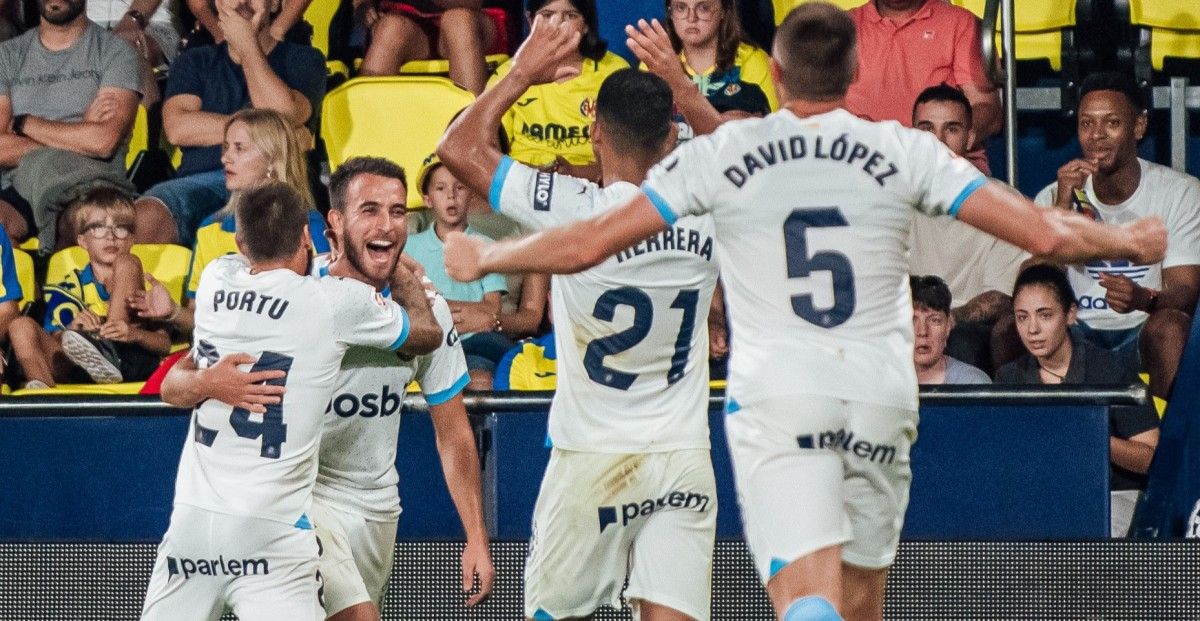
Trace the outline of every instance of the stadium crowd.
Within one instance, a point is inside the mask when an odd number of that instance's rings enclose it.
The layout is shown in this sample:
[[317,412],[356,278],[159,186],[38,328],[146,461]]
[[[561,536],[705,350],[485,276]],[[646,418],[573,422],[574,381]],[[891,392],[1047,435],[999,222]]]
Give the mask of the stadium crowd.
[[[302,18],[311,0],[189,0],[183,7],[161,0],[40,0],[37,24],[0,44],[0,339],[5,345],[4,390],[33,394],[63,384],[114,384],[151,394],[193,336],[199,276],[212,261],[237,251],[236,207],[243,194],[275,181],[289,186],[308,213],[312,255],[331,250],[319,115],[331,75]],[[1137,156],[1151,120],[1142,87],[1123,73],[1095,72],[1080,83],[1077,134],[1081,157],[1063,163],[1056,180],[1036,196],[1038,204],[1117,224],[1159,215],[1169,231],[1166,259],[1150,266],[1117,260],[1054,266],[946,216],[915,215],[909,238],[915,372],[921,384],[1107,384],[1145,381],[1156,398],[1169,397],[1200,292],[1200,180]],[[579,31],[579,41],[555,81],[530,86],[504,115],[495,147],[519,163],[604,184],[594,123],[598,93],[606,79],[631,65],[601,39],[597,0],[528,0],[520,13],[470,0],[353,0],[354,38],[365,42],[359,76],[394,75],[408,62],[446,58],[449,78],[476,96],[510,74],[511,61],[489,66],[489,58],[513,52],[511,20],[561,20]],[[979,18],[945,0],[869,0],[850,12],[858,33],[858,72],[845,99],[848,111],[867,120],[896,122],[931,133],[952,151],[989,173],[983,146],[1002,129],[1002,101],[981,53]],[[555,363],[549,276],[488,274],[467,284],[450,278],[443,264],[443,240],[453,231],[495,240],[520,236],[529,230],[489,208],[489,197],[472,190],[433,154],[412,177],[425,209],[409,211],[407,251],[447,302],[467,360],[471,389],[536,390],[554,387]],[[631,45],[639,68],[662,76],[675,98],[679,142],[706,133],[723,121],[770,114],[780,105],[767,54],[744,34],[735,0],[664,0],[664,26],[670,52]],[[1124,535],[1158,437],[1154,408],[1117,409],[1112,424],[1113,535]],[[135,129],[160,128],[146,148],[175,150],[181,157],[173,172],[139,188],[127,173],[125,155]],[[714,370],[729,351],[720,287],[708,316]],[[186,265],[171,260],[170,244],[191,249]],[[196,25],[189,33],[177,29],[182,12]],[[31,252],[33,268],[16,257]],[[437,144],[413,145],[432,154]]]

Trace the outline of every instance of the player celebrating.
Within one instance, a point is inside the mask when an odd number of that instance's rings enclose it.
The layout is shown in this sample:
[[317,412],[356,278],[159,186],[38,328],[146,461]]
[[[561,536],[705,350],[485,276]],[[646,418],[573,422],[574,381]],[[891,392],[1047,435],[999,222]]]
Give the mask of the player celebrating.
[[[326,409],[312,513],[313,522],[322,543],[321,569],[327,618],[334,621],[376,620],[391,571],[400,509],[395,464],[404,386],[416,378],[426,396],[434,426],[445,479],[465,529],[467,543],[462,556],[463,590],[470,590],[477,574],[480,588],[466,603],[473,606],[489,594],[494,579],[481,503],[480,467],[461,391],[468,381],[466,365],[448,304],[440,295],[433,298],[433,311],[447,337],[433,354],[408,360],[385,350],[353,346],[344,357],[332,399]],[[330,231],[334,232],[334,252],[315,258],[313,271],[323,277],[351,278],[386,292],[407,237],[405,171],[387,159],[358,157],[346,161],[330,179]],[[208,398],[238,394],[231,401],[253,400],[263,394],[249,373],[228,373],[205,384],[202,372],[178,364],[167,378],[165,388],[201,383]]]
[[232,255],[215,260],[204,270],[197,293],[193,356],[200,367],[212,366],[223,353],[250,351],[251,370],[288,389],[280,402],[266,407],[261,415],[209,399],[196,407],[181,458],[170,525],[160,545],[141,618],[216,620],[228,605],[242,620],[295,619],[321,620],[325,615],[319,597],[318,544],[308,517],[316,471],[322,407],[329,401],[342,357],[349,345],[360,345],[396,349],[406,344],[427,354],[442,342],[442,335],[427,304],[419,281],[407,271],[398,269],[390,284],[409,311],[364,284],[345,279],[316,279],[305,276],[308,266],[307,216],[294,190],[275,182],[247,192],[237,206],[238,247],[244,256]]
[[881,619],[886,570],[893,562],[907,502],[910,477],[909,450],[916,431],[917,385],[911,359],[913,340],[905,242],[913,208],[933,215],[948,214],[1035,254],[1069,264],[1100,256],[1154,262],[1164,255],[1166,230],[1158,219],[1110,227],[1058,210],[1045,210],[985,177],[926,132],[862,120],[841,109],[855,70],[855,26],[846,13],[827,3],[811,2],[792,10],[775,34],[772,68],[785,107],[768,118],[730,122],[711,135],[687,142],[652,170],[640,193],[626,206],[604,211],[592,219],[522,239],[486,245],[453,234],[446,241],[446,267],[454,278],[472,278],[483,272],[547,271],[564,274],[585,269],[692,214],[712,214],[718,234],[716,244],[733,328],[726,425],[748,542],[777,614],[788,621],[807,619]]
[[[555,276],[551,287],[558,357],[558,388],[550,410],[549,435],[553,448],[534,512],[533,537],[525,570],[525,614],[535,620],[586,617],[604,603],[619,607],[621,591],[628,571],[627,599],[641,619],[708,619],[716,507],[715,481],[709,453],[707,330],[705,318],[717,279],[711,217],[680,217],[672,228],[630,251],[575,276]],[[529,37],[513,58],[511,71],[477,100],[450,129],[437,152],[457,178],[478,193],[488,195],[493,209],[532,229],[544,229],[606,211],[634,196],[647,171],[675,144],[671,92],[660,77],[628,69],[615,72],[600,86],[591,133],[605,186],[569,176],[538,171],[502,155],[491,143],[504,113],[532,85],[553,81],[567,51],[576,49],[579,33],[538,17]]]

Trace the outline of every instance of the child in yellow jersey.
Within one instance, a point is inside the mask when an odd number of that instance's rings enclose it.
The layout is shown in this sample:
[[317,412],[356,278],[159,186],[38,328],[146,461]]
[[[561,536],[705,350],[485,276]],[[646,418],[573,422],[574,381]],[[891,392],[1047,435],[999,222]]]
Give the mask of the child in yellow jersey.
[[765,115],[779,107],[769,68],[769,58],[766,52],[744,41],[734,0],[666,0],[666,9],[669,17],[664,26],[688,73],[712,105],[721,113],[734,112],[753,115]]
[[165,329],[134,318],[128,305],[129,296],[144,288],[145,278],[140,260],[131,253],[134,229],[134,206],[126,196],[112,188],[97,188],[84,194],[68,208],[77,236],[77,243],[87,251],[89,262],[84,268],[72,271],[62,282],[46,284],[47,309],[43,327],[30,317],[15,318],[10,326],[13,351],[27,378],[26,387],[50,387],[59,382],[93,381],[99,383],[143,380],[151,374],[172,344]]
[[[565,64],[579,71],[555,82],[530,87],[504,117],[502,124],[509,137],[513,159],[537,167],[555,167],[558,172],[588,179],[598,179],[599,171],[592,148],[590,127],[594,119],[596,97],[604,80],[615,71],[629,66],[625,60],[607,50],[606,43],[599,37],[596,4],[594,0],[528,0],[527,17],[531,24],[535,16],[540,15],[545,19],[560,19],[573,25],[583,34],[576,53]],[[488,85],[494,84],[511,70],[511,61],[500,66]]]

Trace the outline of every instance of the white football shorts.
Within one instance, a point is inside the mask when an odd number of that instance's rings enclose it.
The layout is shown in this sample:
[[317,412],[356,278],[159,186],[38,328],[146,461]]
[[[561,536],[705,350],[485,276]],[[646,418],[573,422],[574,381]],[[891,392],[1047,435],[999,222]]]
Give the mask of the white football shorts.
[[527,618],[586,617],[605,603],[620,609],[621,588],[629,575],[625,598],[636,611],[640,601],[648,601],[675,609],[701,621],[710,618],[711,577],[717,506],[716,488],[709,449],[694,449],[642,454],[607,454],[553,449],[534,512],[531,541],[525,567],[525,609]]
[[904,409],[811,395],[769,399],[729,414],[724,419],[747,541],[764,584],[788,563],[823,548],[841,544],[844,563],[868,569],[886,568],[893,563],[908,501],[911,480],[910,449],[917,435],[917,413]]
[[325,615],[321,600],[321,578],[318,566],[319,545],[315,531],[270,520],[222,514],[186,505],[175,505],[167,532],[157,550],[157,555],[144,602],[142,621],[217,621],[228,607],[243,621],[271,621],[282,619],[322,621]]
[[323,547],[320,565],[324,586],[325,607],[329,617],[359,603],[373,602],[380,607],[393,565],[398,520],[382,521],[368,519],[360,512],[315,497],[310,514]]

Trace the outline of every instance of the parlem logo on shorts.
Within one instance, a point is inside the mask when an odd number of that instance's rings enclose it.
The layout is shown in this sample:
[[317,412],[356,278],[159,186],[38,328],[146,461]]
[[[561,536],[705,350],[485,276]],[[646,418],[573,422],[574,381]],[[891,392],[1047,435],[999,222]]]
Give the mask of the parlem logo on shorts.
[[223,555],[215,559],[197,559],[179,558],[167,556],[167,564],[169,577],[181,575],[184,579],[188,579],[195,575],[210,576],[236,576],[265,575],[269,574],[269,564],[267,559],[224,559]]
[[816,435],[804,435],[796,437],[799,448],[808,449],[816,448],[833,450],[851,454],[881,464],[892,464],[895,459],[897,450],[894,445],[875,444],[866,440],[855,440],[854,432],[841,429],[822,432]]
[[617,523],[619,509],[621,526],[627,526],[631,521],[641,517],[647,517],[659,510],[680,509],[702,512],[707,510],[710,500],[708,495],[694,492],[672,491],[656,499],[648,499],[638,502],[627,503],[620,506],[603,506],[598,508],[599,528],[602,533],[608,525]]

